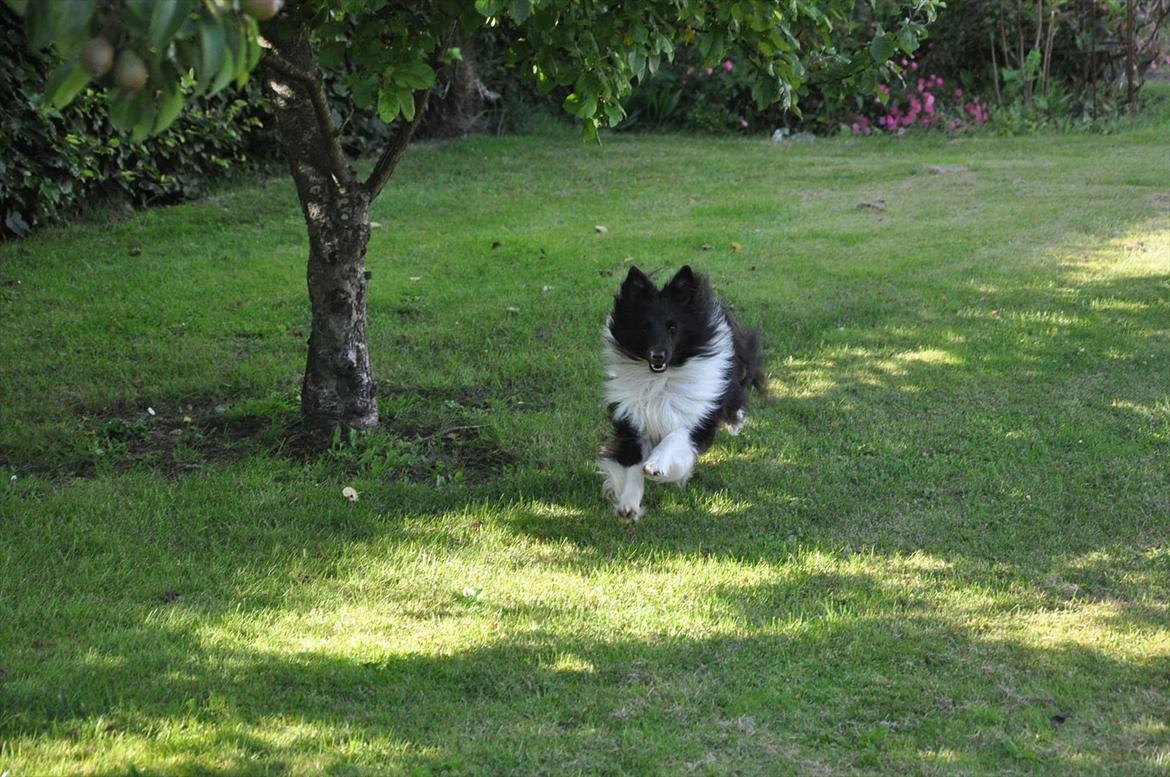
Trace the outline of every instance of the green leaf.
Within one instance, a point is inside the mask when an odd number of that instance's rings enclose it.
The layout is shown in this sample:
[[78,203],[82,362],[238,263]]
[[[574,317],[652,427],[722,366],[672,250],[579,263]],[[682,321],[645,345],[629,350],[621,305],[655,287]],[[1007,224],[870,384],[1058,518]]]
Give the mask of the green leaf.
[[416,113],[416,104],[414,95],[408,92],[400,95],[400,103],[403,116],[408,121],[413,121]]
[[532,0],[510,0],[509,5],[509,15],[518,23],[522,23],[527,20],[531,12]]
[[332,68],[340,66],[344,62],[347,45],[342,41],[330,41],[321,45],[318,55],[318,60],[321,66],[325,68]]
[[136,94],[133,99],[141,104],[138,108],[137,119],[131,130],[130,141],[136,143],[141,141],[149,135],[155,125],[156,107],[153,100],[153,96],[146,89]]
[[33,50],[37,50],[47,45],[52,38],[52,32],[49,20],[49,0],[29,0],[24,19],[26,37],[29,48]]
[[596,96],[589,94],[582,95],[577,92],[572,92],[565,100],[563,106],[566,111],[583,119],[591,119],[596,112],[597,106],[597,100]]
[[919,44],[917,35],[915,31],[911,26],[907,25],[900,30],[898,37],[898,45],[901,50],[907,54],[911,54],[917,49]]
[[48,0],[47,20],[51,38],[66,37],[87,30],[95,9],[96,0]]
[[91,76],[77,60],[59,65],[52,73],[46,83],[45,94],[46,98],[55,108],[60,109],[69,104],[88,83]]
[[156,134],[165,131],[177,118],[184,104],[184,95],[178,84],[171,80],[167,79],[163,83],[161,96],[152,132]]
[[597,122],[591,118],[584,121],[582,130],[583,140],[588,141],[592,140],[600,143]]
[[222,90],[236,76],[236,68],[234,58],[230,47],[226,47],[224,53],[223,61],[220,69],[211,85],[208,94],[215,94]]
[[388,123],[392,122],[400,113],[402,108],[398,91],[391,88],[384,88],[378,91],[377,109],[379,116],[383,122]]
[[625,117],[626,113],[620,104],[609,102],[604,108],[605,113],[609,127],[616,127]]
[[402,65],[394,66],[391,71],[391,80],[396,84],[413,89],[427,89],[434,85],[436,77],[434,70],[427,64],[421,61],[414,61]]
[[[131,131],[139,121],[142,107],[141,101],[136,100],[136,95],[115,88],[111,94],[109,105],[109,119],[116,129],[126,132]],[[144,94],[147,90],[142,90],[138,95]]]
[[192,7],[192,0],[156,0],[151,14],[148,38],[152,46],[157,49],[162,49],[174,36],[191,11]]
[[204,15],[200,20],[199,26],[200,56],[199,65],[197,69],[198,78],[197,93],[205,91],[212,81],[220,72],[226,53],[226,44],[223,29],[218,18]]
[[894,44],[891,38],[888,34],[883,34],[873,38],[869,46],[869,52],[875,63],[883,63],[888,61],[893,54],[895,49]]
[[476,0],[475,5],[476,10],[484,17],[489,17],[498,16],[503,6],[502,0]]
[[258,24],[255,19],[249,16],[245,16],[244,32],[246,43],[246,59],[245,70],[250,73],[259,63],[262,56],[262,49],[259,44],[258,40],[259,36]]

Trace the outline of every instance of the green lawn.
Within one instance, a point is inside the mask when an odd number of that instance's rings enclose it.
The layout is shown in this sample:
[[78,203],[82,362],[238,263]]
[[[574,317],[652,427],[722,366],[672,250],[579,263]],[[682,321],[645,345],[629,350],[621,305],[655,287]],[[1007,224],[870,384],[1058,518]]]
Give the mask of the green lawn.
[[[752,140],[617,136],[596,148],[562,136],[479,138],[413,149],[374,212],[370,331],[386,431],[308,458],[295,435],[295,402],[308,322],[304,277],[305,230],[290,183],[281,178],[115,222],[74,225],[0,250],[0,774],[742,774],[919,773],[1168,774],[1170,764],[1170,121],[1165,117],[1108,135],[838,140],[783,146]],[[756,406],[744,435],[719,439],[685,493],[657,486],[641,524],[621,525],[602,501],[593,462],[607,424],[600,398],[599,327],[629,260],[649,270],[690,263],[707,272],[742,321],[766,332],[772,397]]]

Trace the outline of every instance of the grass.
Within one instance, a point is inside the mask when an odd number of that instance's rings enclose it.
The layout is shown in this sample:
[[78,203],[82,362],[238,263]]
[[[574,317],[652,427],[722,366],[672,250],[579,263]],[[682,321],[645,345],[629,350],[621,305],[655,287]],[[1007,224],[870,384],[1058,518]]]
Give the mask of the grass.
[[[599,149],[558,137],[480,138],[414,149],[376,208],[369,315],[386,431],[308,458],[288,442],[305,346],[304,229],[290,183],[280,179],[119,221],[63,227],[0,251],[0,774],[662,774],[999,773],[1166,774],[1170,767],[1170,167],[1166,116],[1108,135],[840,140],[779,146],[758,141],[615,136]],[[655,488],[643,523],[620,525],[602,502],[592,460],[605,430],[596,345],[608,301],[630,260],[650,270],[689,262],[706,271],[742,320],[765,330],[773,398],[756,406],[744,435],[718,441],[686,492]]]

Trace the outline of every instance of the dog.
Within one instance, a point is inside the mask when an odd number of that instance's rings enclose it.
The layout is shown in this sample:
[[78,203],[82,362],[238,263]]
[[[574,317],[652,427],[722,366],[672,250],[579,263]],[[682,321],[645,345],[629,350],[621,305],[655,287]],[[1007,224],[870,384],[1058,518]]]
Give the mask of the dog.
[[739,327],[721,302],[716,298],[706,277],[684,265],[661,290],[637,266],[631,266],[604,325],[602,354],[606,375],[604,394],[613,423],[613,435],[603,449],[598,464],[604,479],[603,489],[621,520],[638,521],[643,515],[644,479],[686,487],[698,457],[710,447],[721,424],[737,435],[743,428],[750,390],[766,393],[766,381],[758,331]]

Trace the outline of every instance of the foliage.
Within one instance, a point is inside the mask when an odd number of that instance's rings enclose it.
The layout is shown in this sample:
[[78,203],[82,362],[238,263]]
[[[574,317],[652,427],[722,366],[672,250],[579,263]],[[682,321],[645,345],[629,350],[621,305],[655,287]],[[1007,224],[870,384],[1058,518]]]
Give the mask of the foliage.
[[[842,82],[874,81],[896,52],[912,53],[935,7],[933,0],[882,0],[893,26],[872,23],[866,34],[858,37],[851,1],[829,0],[819,3],[738,3],[711,7],[704,2],[622,4],[620,14],[610,7],[572,2],[479,0],[473,3],[392,7],[386,0],[354,0],[341,4],[318,0],[298,4],[271,21],[276,39],[309,31],[325,68],[347,64],[347,85],[357,107],[376,106],[382,120],[413,119],[422,94],[436,85],[436,68],[460,57],[453,36],[458,28],[467,33],[484,26],[506,30],[509,61],[531,71],[542,90],[571,87],[563,107],[582,121],[587,136],[595,136],[599,126],[615,126],[626,116],[622,103],[633,81],[653,76],[681,43],[692,44],[707,67],[731,58],[746,66],[747,87],[758,108],[774,103],[790,108],[813,72]],[[167,127],[190,94],[213,93],[233,82],[241,85],[260,58],[258,23],[234,1],[194,5],[193,0],[131,0],[124,6],[101,0],[80,0],[70,14],[56,13],[51,0],[27,0],[26,23],[30,45],[37,49],[51,42],[66,59],[46,88],[50,102],[62,106],[83,89],[91,72],[111,93],[112,121],[139,139]],[[83,58],[82,46],[98,37],[117,51],[118,66],[102,71]],[[125,77],[122,60],[125,53],[147,70],[146,86]],[[194,78],[190,90],[181,81],[187,72]]]
[[1075,2],[1071,0],[1042,0],[1032,3],[977,0],[950,4],[930,30],[936,46],[924,55],[921,65],[936,72],[952,74],[958,85],[968,91],[983,93],[998,106],[1021,115],[1031,114],[1040,119],[1089,118],[1117,113],[1128,97],[1126,66],[1128,31],[1127,9],[1132,6],[1134,13],[1134,89],[1140,91],[1148,74],[1163,53],[1162,25],[1170,13],[1168,0],[1103,0],[1096,2]]
[[229,169],[271,158],[273,147],[259,142],[264,114],[255,86],[237,96],[222,95],[197,100],[169,129],[140,143],[128,143],[109,122],[107,97],[90,88],[83,89],[69,105],[59,109],[47,104],[43,91],[46,77],[53,67],[51,57],[26,51],[18,27],[7,8],[0,7],[0,100],[6,107],[0,118],[0,145],[5,151],[0,167],[0,235],[20,236],[70,210],[98,199],[122,200],[135,207],[192,198],[205,192],[209,183]]
[[[734,57],[714,62],[706,61],[700,51],[684,46],[677,59],[654,76],[638,84],[630,98],[630,118],[620,126],[632,129],[679,128],[710,132],[722,132],[767,129],[798,124],[811,129],[821,129],[833,125],[845,111],[869,98],[881,97],[880,86],[901,72],[896,60],[917,52],[925,28],[900,25],[906,9],[896,2],[876,2],[838,9],[830,29],[816,45],[804,44],[811,52],[807,58],[805,77],[795,84],[790,100],[762,105],[755,99],[752,70]],[[865,67],[866,60],[882,62],[882,67]],[[884,30],[898,30],[895,35]]]
[[[904,131],[911,126],[948,128],[982,125],[995,112],[997,128],[1018,129],[1116,114],[1128,95],[1125,71],[1126,2],[1080,3],[1061,0],[1027,3],[981,0],[977,2],[949,4],[928,27],[931,42],[920,50],[899,50],[878,81],[810,77],[799,93],[796,113],[772,105],[759,110],[746,96],[740,72],[707,74],[683,51],[675,62],[636,87],[629,101],[631,117],[621,126],[634,129],[666,127],[722,132],[796,125],[817,131],[858,123],[857,133],[887,128],[879,120],[888,117],[897,123],[890,131]],[[1135,2],[1135,92],[1165,56],[1165,41],[1158,25],[1170,15],[1170,1]],[[891,26],[899,11],[897,6],[857,4],[849,23],[834,28],[833,45],[846,47],[880,24]],[[938,110],[927,112],[916,82],[924,72],[947,82],[948,90],[933,92]],[[981,97],[955,98],[957,92]]]

